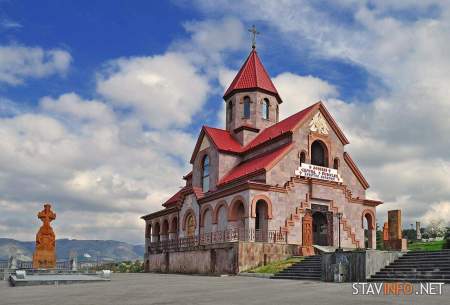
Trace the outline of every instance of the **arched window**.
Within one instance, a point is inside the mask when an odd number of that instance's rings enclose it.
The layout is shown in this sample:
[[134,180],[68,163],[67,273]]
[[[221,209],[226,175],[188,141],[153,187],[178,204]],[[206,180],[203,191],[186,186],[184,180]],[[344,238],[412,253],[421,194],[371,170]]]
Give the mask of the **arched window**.
[[193,215],[191,214],[189,214],[186,220],[186,236],[189,237],[194,237],[195,233],[196,224],[195,223],[195,219]]
[[202,166],[202,188],[203,192],[208,192],[209,190],[209,158],[207,154],[203,159]]
[[339,169],[339,158],[335,158],[334,161],[333,168],[337,170]]
[[303,150],[300,154],[300,166],[304,163],[306,162],[306,154]]
[[232,101],[229,101],[228,103],[228,107],[227,109],[228,113],[227,118],[228,116],[228,122],[231,122],[233,118],[233,105]]
[[276,108],[276,122],[280,121],[279,120],[279,107],[277,103]]
[[326,147],[324,143],[318,140],[316,142],[315,140],[311,146],[311,164],[326,167],[328,166],[327,157],[327,151]]
[[245,98],[244,96],[244,110],[243,114],[244,118],[250,118],[250,99],[247,95]]
[[269,108],[270,104],[268,99],[266,97],[263,101],[262,106],[262,118],[268,120],[269,118]]

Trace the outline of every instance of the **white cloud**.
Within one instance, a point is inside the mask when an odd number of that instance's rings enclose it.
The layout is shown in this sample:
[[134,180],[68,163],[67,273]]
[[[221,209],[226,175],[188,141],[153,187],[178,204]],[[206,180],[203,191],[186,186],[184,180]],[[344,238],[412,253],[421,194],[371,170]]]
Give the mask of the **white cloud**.
[[430,207],[422,218],[422,222],[425,224],[429,224],[431,221],[436,220],[442,219],[448,225],[446,226],[450,226],[450,202],[440,202],[436,204],[435,204]]
[[[34,212],[40,209],[43,202],[49,201],[53,203],[58,217],[58,236],[78,238],[100,237],[101,219],[115,219],[119,222],[104,235],[112,238],[116,234],[117,238],[122,238],[134,242],[141,242],[143,222],[138,217],[160,208],[161,203],[182,184],[181,176],[188,171],[187,165],[188,153],[185,147],[193,147],[194,141],[193,136],[177,129],[168,129],[161,133],[146,130],[142,124],[116,112],[107,104],[102,101],[85,100],[72,92],[56,98],[47,97],[42,99],[35,113],[23,113],[7,118],[0,119],[0,191],[2,195],[0,210],[3,219],[9,219],[4,229],[0,228],[0,235],[12,236],[24,239],[31,239],[38,227]],[[26,219],[25,228],[18,229],[23,223],[17,218]],[[120,219],[127,219],[123,223]]]
[[209,88],[208,80],[197,71],[196,67],[191,64],[183,55],[175,53],[167,53],[163,55],[145,57],[125,58],[115,60],[109,63],[106,70],[98,75],[97,91],[117,106],[134,110],[134,113],[150,126],[156,128],[164,128],[170,126],[187,126],[191,121],[191,117],[200,110],[201,106],[205,103]]
[[274,84],[283,100],[283,103],[280,108],[280,120],[307,107],[316,102],[338,96],[338,91],[334,86],[319,78],[311,76],[300,76],[289,72],[285,72],[273,78]]
[[55,49],[45,50],[39,47],[29,47],[17,45],[0,46],[0,83],[4,83],[10,85],[18,85],[23,83],[28,78],[40,78],[55,74],[65,75],[70,65],[72,59],[70,54],[66,51],[59,49]]
[[[190,126],[193,117],[203,107],[217,75],[211,71],[223,68],[223,60],[230,47],[225,45],[221,48],[218,42],[221,36],[232,36],[241,25],[234,18],[214,21],[191,22],[184,25],[192,38],[175,42],[166,53],[158,55],[122,58],[109,61],[98,74],[96,91],[101,95],[96,99],[85,99],[73,92],[54,97],[47,96],[40,99],[36,108],[15,110],[14,103],[0,98],[0,109],[8,109],[8,115],[0,119],[0,212],[1,218],[0,235],[27,240],[32,239],[40,224],[34,213],[42,208],[42,202],[51,201],[58,216],[54,224],[57,237],[115,239],[138,243],[143,241],[143,222],[139,216],[161,209],[161,204],[183,184],[181,177],[190,170],[188,161],[195,142],[194,135],[181,128]],[[29,74],[22,72],[14,75],[16,81],[23,81]],[[23,71],[31,71],[34,61],[25,61]],[[232,49],[237,50],[240,44],[238,39]]]

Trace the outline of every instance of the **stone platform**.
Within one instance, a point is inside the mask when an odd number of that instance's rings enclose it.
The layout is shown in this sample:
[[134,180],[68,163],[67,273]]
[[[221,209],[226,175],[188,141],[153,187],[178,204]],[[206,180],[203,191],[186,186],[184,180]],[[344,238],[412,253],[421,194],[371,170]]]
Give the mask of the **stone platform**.
[[27,275],[15,274],[10,275],[9,280],[10,285],[14,287],[19,286],[49,285],[57,285],[81,283],[102,282],[109,282],[110,280],[109,273],[100,272],[98,273],[84,274],[80,273],[62,274],[54,274],[50,273],[36,274]]

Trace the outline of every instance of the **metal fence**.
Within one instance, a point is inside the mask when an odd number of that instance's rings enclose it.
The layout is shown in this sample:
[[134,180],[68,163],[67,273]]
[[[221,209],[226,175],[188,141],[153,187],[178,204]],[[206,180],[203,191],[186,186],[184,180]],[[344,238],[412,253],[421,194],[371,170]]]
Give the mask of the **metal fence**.
[[196,236],[170,239],[151,242],[148,245],[148,253],[159,253],[170,250],[174,251],[199,246],[223,243],[237,242],[242,241],[276,243],[287,243],[287,234],[276,230],[246,230],[242,228],[230,228],[222,231],[206,232]]

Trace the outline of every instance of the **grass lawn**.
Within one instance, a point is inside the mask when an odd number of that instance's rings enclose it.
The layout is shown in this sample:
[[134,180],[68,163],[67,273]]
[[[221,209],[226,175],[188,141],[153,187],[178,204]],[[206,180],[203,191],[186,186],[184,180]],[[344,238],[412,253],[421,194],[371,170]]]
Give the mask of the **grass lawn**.
[[305,258],[301,257],[291,257],[291,258],[284,260],[275,261],[268,264],[267,265],[258,267],[254,269],[249,270],[248,272],[253,273],[268,273],[273,274],[278,272],[290,266],[303,260]]
[[444,248],[445,240],[441,240],[443,241],[422,242],[414,242],[410,244],[408,244],[408,250],[413,251],[435,251],[440,250]]

